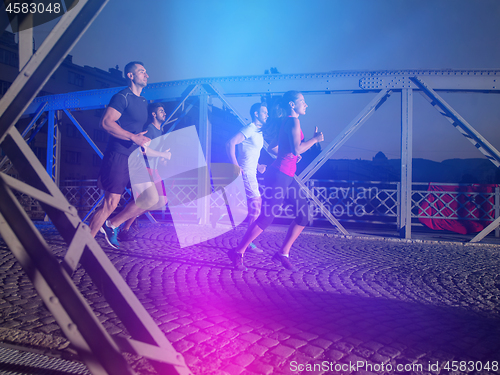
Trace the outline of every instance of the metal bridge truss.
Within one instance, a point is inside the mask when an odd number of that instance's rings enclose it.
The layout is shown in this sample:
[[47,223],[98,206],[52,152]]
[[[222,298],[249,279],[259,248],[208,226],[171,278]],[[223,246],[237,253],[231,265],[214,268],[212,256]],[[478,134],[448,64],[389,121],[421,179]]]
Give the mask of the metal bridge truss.
[[[376,95],[366,106],[321,153],[296,179],[309,196],[333,225],[342,233],[348,233],[316,197],[304,185],[313,175],[384,103],[390,95],[399,94],[401,98],[401,193],[399,199],[399,220],[401,237],[411,238],[412,137],[413,127],[413,96],[415,92],[422,95],[463,135],[496,166],[500,166],[500,153],[445,101],[437,92],[467,92],[498,93],[500,89],[498,82],[500,78],[500,70],[453,71],[419,70],[414,71],[344,72],[313,74],[271,75],[197,79],[152,84],[144,89],[143,94],[151,102],[174,102],[179,103],[166,120],[171,122],[173,117],[179,113],[181,117],[193,107],[193,103],[199,103],[199,137],[208,163],[210,163],[211,129],[208,113],[209,104],[214,97],[220,99],[225,107],[231,110],[240,121],[245,123],[230,99],[234,97],[260,96],[271,94],[281,94],[289,90],[297,89],[307,95],[315,94],[350,93],[354,94],[375,93]],[[36,98],[24,113],[28,115],[34,115],[40,106],[47,102],[46,110],[69,112],[74,109],[83,110],[105,107],[111,98],[120,88],[87,91]],[[208,223],[210,212],[209,197],[203,202],[199,203],[198,214],[201,223]],[[497,218],[490,228],[479,234],[473,241],[480,240],[500,224],[500,218]]]
[[[54,181],[54,159],[57,160],[57,144],[56,109],[38,106],[30,126],[34,125],[41,113],[46,110],[50,113],[47,119],[49,127],[47,166],[45,170],[14,125],[41,89],[104,6],[108,0],[80,0],[73,4],[73,9],[63,15],[53,30],[35,54],[27,56],[25,52],[34,48],[25,42],[32,41],[31,37],[20,36],[20,64],[21,70],[16,79],[0,101],[0,145],[19,174],[20,180],[0,172],[0,234],[23,268],[47,307],[51,311],[62,330],[93,374],[113,374],[118,375],[135,374],[122,353],[129,352],[148,358],[160,374],[191,374],[181,355],[177,353],[92,236],[88,227],[81,221],[75,208],[69,204]],[[84,268],[130,334],[130,338],[112,336],[105,329],[71,279],[71,275],[80,264]],[[54,256],[49,246],[26,213],[13,191],[20,192],[37,200],[50,218],[69,247],[61,264]]]

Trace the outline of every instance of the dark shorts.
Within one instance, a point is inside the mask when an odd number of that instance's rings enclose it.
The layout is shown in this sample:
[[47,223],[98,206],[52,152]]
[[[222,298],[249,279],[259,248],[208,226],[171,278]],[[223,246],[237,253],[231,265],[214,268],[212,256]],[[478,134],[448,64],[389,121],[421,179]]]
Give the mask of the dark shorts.
[[98,179],[98,187],[107,192],[121,195],[130,182],[128,163],[128,155],[123,154],[110,151],[112,152],[105,152],[103,158],[101,168]]

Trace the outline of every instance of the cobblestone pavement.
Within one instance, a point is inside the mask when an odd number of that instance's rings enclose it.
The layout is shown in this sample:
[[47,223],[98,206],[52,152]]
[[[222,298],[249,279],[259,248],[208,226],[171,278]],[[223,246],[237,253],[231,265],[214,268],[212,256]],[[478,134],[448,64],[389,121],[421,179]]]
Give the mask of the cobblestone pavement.
[[[292,249],[291,260],[298,268],[298,272],[291,272],[275,265],[270,259],[286,234],[278,228],[265,233],[255,242],[266,253],[244,255],[248,271],[234,271],[224,252],[236,244],[244,229],[239,229],[195,246],[180,248],[172,226],[164,224],[144,225],[136,241],[127,243],[119,250],[106,249],[107,254],[178,352],[182,353],[194,374],[391,374],[396,373],[419,374],[500,374],[500,247],[493,245],[465,245],[457,243],[418,243],[372,239],[344,238],[322,234],[302,234]],[[4,244],[0,249],[0,330],[17,334],[29,331],[38,338],[37,345],[47,337],[57,340],[56,349],[62,350],[67,346],[61,338],[63,334]],[[81,269],[74,273],[75,282],[110,333],[122,333],[122,326]],[[65,245],[52,226],[44,226],[43,232],[58,257],[62,256]],[[0,340],[8,339],[8,335],[0,335]]]

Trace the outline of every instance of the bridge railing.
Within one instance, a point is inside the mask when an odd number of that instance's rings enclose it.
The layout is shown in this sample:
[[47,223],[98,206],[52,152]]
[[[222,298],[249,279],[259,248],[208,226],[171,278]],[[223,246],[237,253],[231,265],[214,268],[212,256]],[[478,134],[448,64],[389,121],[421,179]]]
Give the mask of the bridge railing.
[[[307,183],[308,187],[340,222],[383,224],[398,226],[399,208],[400,182],[319,180],[310,179]],[[500,187],[495,185],[445,184],[413,183],[412,188],[412,201],[411,216],[414,224],[422,220],[457,220],[490,222],[500,215]],[[60,188],[70,203],[75,206],[82,217],[87,213],[100,197],[101,193],[95,180],[62,181]],[[178,198],[192,199],[192,218],[189,214],[185,220],[195,220],[197,207],[194,201],[197,196],[197,186],[196,179],[185,178],[166,188]],[[27,196],[22,201],[28,213],[34,218],[43,217],[43,211],[36,200]],[[327,221],[315,204],[310,204],[308,213],[311,225]],[[290,202],[286,201],[276,217],[282,218],[294,218]],[[211,208],[221,207],[226,204],[219,195],[211,201]],[[245,200],[243,191],[237,199],[242,206]],[[122,206],[131,196],[125,193],[121,202]],[[223,187],[214,182],[213,190]],[[164,211],[162,217],[167,218]],[[439,190],[431,188],[438,186]]]

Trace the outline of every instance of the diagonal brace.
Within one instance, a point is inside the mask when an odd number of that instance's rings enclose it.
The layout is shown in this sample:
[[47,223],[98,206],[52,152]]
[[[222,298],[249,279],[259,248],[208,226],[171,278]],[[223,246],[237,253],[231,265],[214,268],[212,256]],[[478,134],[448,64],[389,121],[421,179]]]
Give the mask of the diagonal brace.
[[318,156],[305,168],[299,176],[300,179],[304,182],[308,181],[321,166],[354,134],[366,121],[387,99],[391,95],[391,90],[382,90],[347,126]]
[[492,145],[478,132],[430,87],[419,77],[412,77],[411,79],[422,91],[422,93],[440,113],[444,116],[489,160],[496,166],[500,168],[500,152]]

